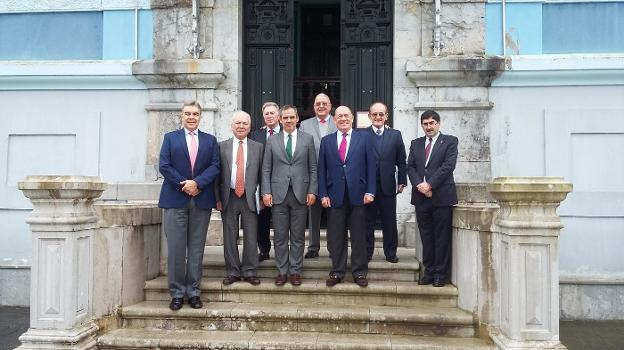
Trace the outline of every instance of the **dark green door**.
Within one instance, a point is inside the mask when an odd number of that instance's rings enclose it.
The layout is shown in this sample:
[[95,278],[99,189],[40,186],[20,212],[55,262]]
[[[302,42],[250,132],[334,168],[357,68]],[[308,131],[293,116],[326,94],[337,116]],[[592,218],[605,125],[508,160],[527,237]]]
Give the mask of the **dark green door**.
[[367,111],[371,104],[378,101],[384,102],[391,112],[392,106],[392,57],[393,16],[392,1],[386,0],[350,0],[342,2],[341,15],[342,19],[341,38],[341,93],[342,103],[350,107],[355,111]]

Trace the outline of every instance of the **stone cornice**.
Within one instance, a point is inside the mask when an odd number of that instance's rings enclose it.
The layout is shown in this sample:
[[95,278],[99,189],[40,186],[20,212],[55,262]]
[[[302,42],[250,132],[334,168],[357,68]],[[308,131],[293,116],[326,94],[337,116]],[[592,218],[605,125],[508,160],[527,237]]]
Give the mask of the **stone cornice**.
[[418,57],[407,61],[405,67],[407,77],[418,87],[486,87],[490,86],[493,80],[505,70],[505,60],[500,57],[473,57],[455,56],[453,57]]
[[135,62],[132,66],[132,72],[137,78],[145,83],[148,88],[170,88],[191,89],[195,88],[206,89],[214,89],[225,79],[224,66],[223,62],[219,60],[209,59],[189,59],[171,60],[168,59],[164,60],[148,60]]

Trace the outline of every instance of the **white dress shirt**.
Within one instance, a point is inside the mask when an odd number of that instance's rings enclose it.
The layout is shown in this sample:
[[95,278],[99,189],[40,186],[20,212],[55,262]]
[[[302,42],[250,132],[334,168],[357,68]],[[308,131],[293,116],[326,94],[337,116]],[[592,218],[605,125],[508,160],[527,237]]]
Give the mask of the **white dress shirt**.
[[[231,189],[235,189],[237,165],[236,166],[237,154],[238,148],[240,140],[234,136],[232,144],[232,157],[231,178],[230,185]],[[247,163],[247,157],[248,153],[247,148],[247,141],[248,141],[247,137],[241,141],[243,141],[244,161],[245,166]],[[245,173],[246,169],[243,169],[243,175],[245,179]]]
[[197,145],[197,149],[199,149],[199,136],[198,138],[199,131],[198,129],[194,130],[195,135],[194,136],[190,135],[190,133],[191,131],[185,128],[183,128],[185,133],[185,137],[187,146],[187,150],[189,151],[189,156],[191,152],[191,137],[195,137],[195,140]]

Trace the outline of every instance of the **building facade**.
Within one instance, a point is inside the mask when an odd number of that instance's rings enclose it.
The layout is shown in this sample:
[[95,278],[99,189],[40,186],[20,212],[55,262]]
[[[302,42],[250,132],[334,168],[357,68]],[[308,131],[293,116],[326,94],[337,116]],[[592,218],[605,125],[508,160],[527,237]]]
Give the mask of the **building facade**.
[[[559,210],[564,226],[560,243],[561,319],[624,319],[624,263],[617,249],[624,244],[624,169],[617,157],[624,144],[624,1],[438,1],[228,0],[5,1],[0,4],[0,238],[7,243],[0,246],[0,304],[27,305],[30,256],[29,230],[24,220],[31,207],[16,187],[17,181],[31,174],[97,175],[111,185],[103,197],[110,200],[154,199],[158,190],[157,153],[164,133],[177,128],[180,103],[195,98],[205,107],[201,129],[227,139],[231,112],[243,108],[253,115],[255,128],[261,123],[259,106],[267,100],[298,105],[303,116],[309,116],[314,93],[328,92],[335,105],[346,104],[363,113],[373,101],[384,100],[391,108],[391,125],[401,131],[406,143],[422,134],[417,117],[425,109],[437,109],[442,116],[442,131],[459,136],[460,144],[456,180],[471,188],[499,176],[562,176],[575,187]],[[398,216],[402,245],[415,245],[414,216],[407,194],[399,195]],[[476,200],[468,194],[463,200]]]

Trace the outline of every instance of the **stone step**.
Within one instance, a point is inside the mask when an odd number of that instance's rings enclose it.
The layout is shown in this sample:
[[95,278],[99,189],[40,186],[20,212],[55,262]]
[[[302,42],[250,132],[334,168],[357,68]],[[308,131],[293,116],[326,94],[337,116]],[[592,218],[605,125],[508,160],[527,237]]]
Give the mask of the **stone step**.
[[[417,281],[420,265],[418,261],[414,258],[414,249],[404,248],[399,248],[396,253],[399,258],[399,263],[391,263],[386,261],[383,252],[382,248],[376,248],[373,258],[368,265],[369,269],[368,278],[374,280]],[[331,262],[328,251],[322,246],[319,252],[319,258],[311,259],[304,259],[303,272],[303,278],[308,279],[312,279],[325,280],[328,276],[331,266]],[[209,246],[204,249],[203,272],[203,276],[221,276],[225,277],[225,266],[222,246]],[[270,252],[271,259],[258,263],[257,275],[262,278],[274,278],[278,273],[274,258],[274,250]],[[242,246],[239,246],[239,252],[242,253]],[[348,270],[350,267],[350,260],[348,260]]]
[[157,349],[162,350],[185,349],[221,349],[244,350],[277,349],[304,350],[366,350],[426,350],[494,350],[495,346],[488,341],[476,338],[425,337],[421,336],[366,334],[348,334],[309,332],[279,332],[245,331],[171,330],[151,329],[118,329],[98,338],[99,350],[141,349]]
[[[345,281],[333,287],[327,287],[324,280],[304,279],[301,286],[295,287],[288,283],[283,286],[276,286],[273,279],[261,279],[261,285],[254,286],[246,282],[241,281],[228,286],[222,285],[222,278],[203,278],[201,283],[202,299],[207,301],[282,304],[286,303],[336,305],[344,306],[351,305],[357,306],[366,305],[413,307],[427,306],[436,307],[456,307],[458,293],[456,287],[449,285],[443,287],[421,286],[414,282],[369,280],[369,286],[365,288],[360,287],[352,282]],[[165,301],[170,299],[166,276],[161,276],[145,283],[145,301]]]
[[435,336],[466,337],[474,337],[476,324],[471,314],[456,308],[429,307],[425,306],[413,307],[379,306],[352,306],[326,305],[310,303],[302,304],[280,304],[221,302],[206,303],[202,309],[193,309],[187,306],[176,312],[170,310],[167,301],[150,301],[122,308],[123,328],[134,328],[181,330],[279,331],[345,333],[362,334],[393,334]]

